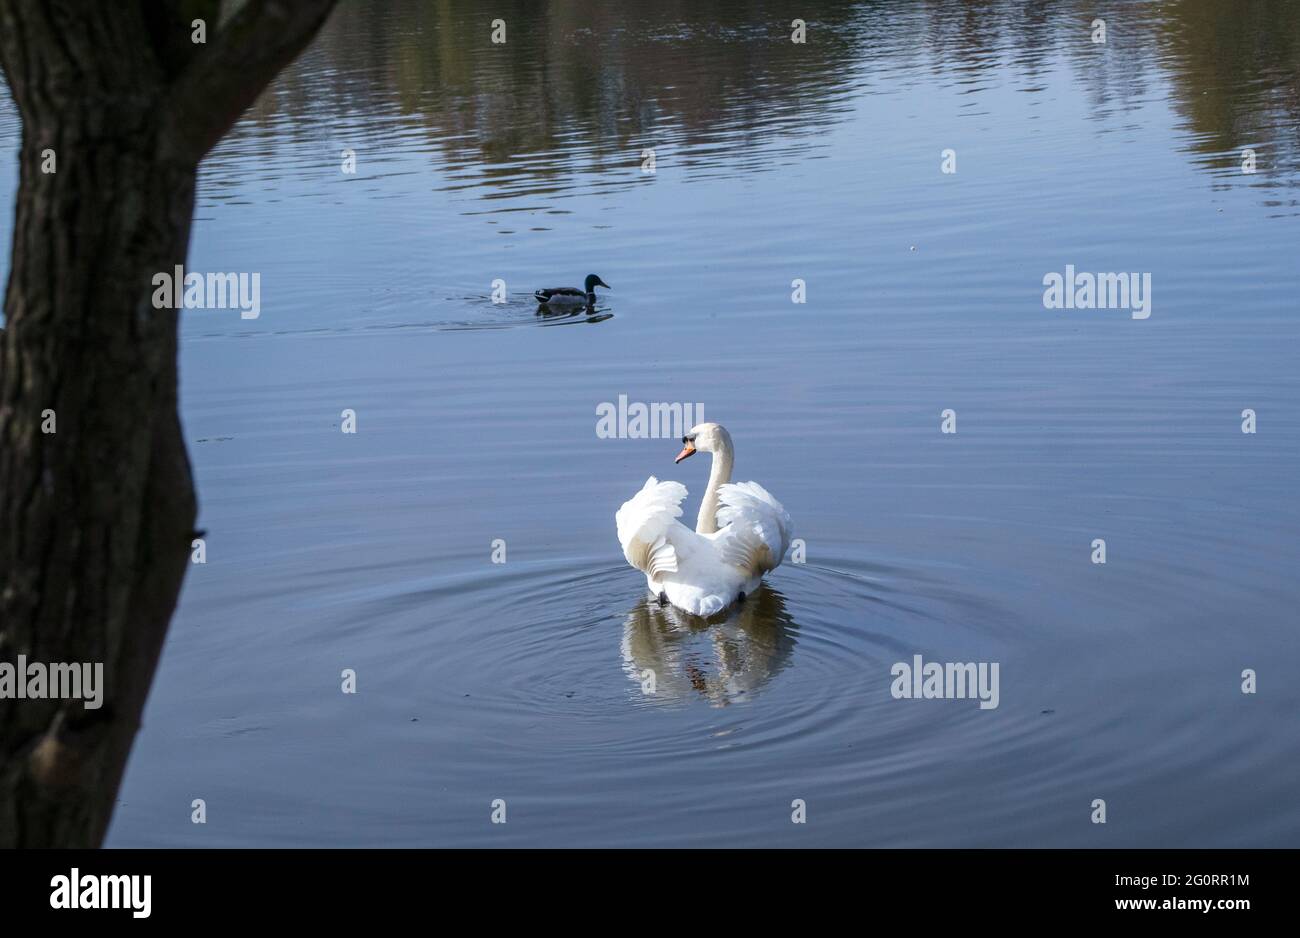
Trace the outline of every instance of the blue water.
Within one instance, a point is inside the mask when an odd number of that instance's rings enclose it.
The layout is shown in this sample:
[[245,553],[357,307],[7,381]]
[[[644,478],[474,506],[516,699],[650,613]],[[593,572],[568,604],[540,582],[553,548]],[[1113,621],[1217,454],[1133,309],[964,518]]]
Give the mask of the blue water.
[[[204,164],[189,269],[260,273],[262,315],[186,310],[181,358],[184,415],[208,538],[207,563],[191,567],[108,838],[110,846],[379,845],[1296,846],[1300,841],[1295,611],[1300,515],[1292,492],[1300,449],[1296,104],[1300,8],[1267,3],[1115,5],[1106,44],[1092,43],[1085,4],[806,3],[809,43],[791,44],[785,4],[662,1],[614,8],[585,1],[511,8],[507,44],[489,44],[489,16],[470,3],[348,4]],[[675,439],[601,439],[595,410],[619,399],[698,403],[736,439],[738,479],[757,479],[784,503],[807,550],[725,621],[696,622],[650,603],[615,539],[613,512],[653,474],[687,483],[691,519],[708,471],[701,458],[674,466]],[[891,697],[892,664],[925,661],[999,663],[1000,705]],[[1043,276],[1075,269],[1151,274],[1151,318],[1116,309],[1044,309]],[[540,317],[529,293],[596,272],[613,285],[594,314]],[[18,127],[7,102],[0,111],[0,218],[12,216]],[[194,798],[206,800],[207,824],[189,822]],[[495,798],[507,802],[508,824],[490,823]],[[342,670],[356,671],[357,694],[340,693]],[[1257,150],[1258,172],[1241,173],[1244,148]],[[1242,670],[1257,672],[1258,693],[1242,694]],[[806,802],[808,823],[791,824],[793,800]],[[344,409],[356,412],[357,434],[340,433]],[[1107,824],[1092,824],[1093,800],[1106,800]],[[806,281],[807,303],[790,302],[794,279]],[[343,149],[356,151],[357,173],[341,172]],[[1243,409],[1256,411],[1257,433],[1241,432]]]

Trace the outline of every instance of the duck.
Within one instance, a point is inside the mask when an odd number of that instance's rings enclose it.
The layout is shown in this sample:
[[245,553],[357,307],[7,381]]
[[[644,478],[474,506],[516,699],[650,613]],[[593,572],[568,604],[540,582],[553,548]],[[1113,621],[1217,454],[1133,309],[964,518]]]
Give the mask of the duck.
[[535,291],[534,296],[538,303],[549,307],[570,306],[594,306],[596,301],[595,286],[613,289],[596,274],[589,274],[585,280],[583,289],[571,287],[551,288],[543,288]]
[[679,520],[687,490],[683,484],[650,476],[644,486],[618,509],[615,516],[617,534],[627,563],[645,574],[648,589],[662,607],[669,604],[687,614],[708,617],[744,600],[758,587],[764,575],[780,565],[792,541],[793,527],[787,510],[759,482],[730,482],[734,461],[734,445],[729,432],[719,424],[709,422],[694,426],[682,437],[683,447],[674,464],[701,452],[712,454],[711,471],[693,530]]

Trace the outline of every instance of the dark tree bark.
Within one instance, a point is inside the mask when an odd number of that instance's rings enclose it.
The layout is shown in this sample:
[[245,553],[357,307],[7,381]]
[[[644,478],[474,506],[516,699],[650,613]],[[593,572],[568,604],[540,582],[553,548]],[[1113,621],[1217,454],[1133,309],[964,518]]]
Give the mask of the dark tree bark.
[[[0,0],[0,63],[22,120],[20,180],[0,354],[0,661],[104,662],[104,705],[93,711],[78,700],[0,700],[0,846],[96,846],[102,841],[188,562],[197,505],[177,407],[177,311],[152,307],[153,276],[185,263],[199,162],[276,74],[306,46],[331,10],[334,0],[250,0],[218,28],[218,3],[196,0]],[[206,20],[207,44],[191,41],[193,19]],[[41,171],[46,150],[55,151],[56,172]],[[54,411],[55,433],[42,432],[43,413]]]

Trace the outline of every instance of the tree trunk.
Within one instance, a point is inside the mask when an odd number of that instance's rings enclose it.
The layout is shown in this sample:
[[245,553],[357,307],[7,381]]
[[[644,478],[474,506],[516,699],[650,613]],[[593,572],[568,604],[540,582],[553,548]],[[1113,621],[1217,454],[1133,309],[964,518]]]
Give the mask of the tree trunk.
[[[186,261],[198,161],[276,72],[304,46],[329,11],[330,2],[248,3],[210,46],[191,43],[188,18],[152,0],[108,3],[0,0],[0,59],[22,119],[21,167],[10,275],[4,302],[7,328],[0,338],[0,662],[103,663],[103,706],[87,710],[82,700],[0,699],[0,846],[97,846],[102,840],[184,575],[194,528],[196,501],[177,409],[177,310],[153,308],[153,277]],[[56,171],[46,173],[51,150]],[[243,66],[232,76],[223,65]]]

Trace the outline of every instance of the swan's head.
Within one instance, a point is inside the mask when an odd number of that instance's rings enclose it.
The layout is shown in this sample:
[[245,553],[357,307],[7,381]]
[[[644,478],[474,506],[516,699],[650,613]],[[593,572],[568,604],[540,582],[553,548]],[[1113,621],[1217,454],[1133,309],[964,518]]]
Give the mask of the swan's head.
[[585,292],[589,294],[594,293],[595,286],[601,286],[612,290],[598,275],[590,274],[585,278]]
[[697,452],[714,452],[729,451],[732,445],[730,436],[727,430],[717,423],[701,423],[691,428],[682,438],[683,448],[676,458],[674,463],[678,463]]

